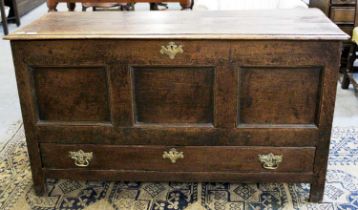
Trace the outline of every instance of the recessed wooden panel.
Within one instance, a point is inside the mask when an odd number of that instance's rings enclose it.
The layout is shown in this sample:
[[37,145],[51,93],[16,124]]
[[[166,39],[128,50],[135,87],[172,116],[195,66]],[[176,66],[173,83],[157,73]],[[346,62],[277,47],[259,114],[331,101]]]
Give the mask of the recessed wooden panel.
[[212,123],[213,115],[213,87],[214,69],[206,67],[135,67],[133,70],[133,88],[135,112],[135,118],[138,123]]
[[37,103],[38,112],[40,120],[49,121],[97,121],[101,122],[106,121],[110,121],[110,114],[108,94],[107,73],[104,67],[39,67],[33,68],[33,74],[35,90],[35,99]]
[[268,67],[253,68],[241,68],[239,76],[239,114],[238,118],[240,124],[317,124],[316,120],[317,116],[317,107],[319,103],[320,87],[320,68],[282,68]]

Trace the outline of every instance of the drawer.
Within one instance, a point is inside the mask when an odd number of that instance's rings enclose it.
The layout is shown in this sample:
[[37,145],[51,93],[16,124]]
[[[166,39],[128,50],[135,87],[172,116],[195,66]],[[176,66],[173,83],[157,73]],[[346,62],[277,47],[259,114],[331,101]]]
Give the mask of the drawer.
[[342,30],[350,36],[352,36],[352,34],[354,26],[352,25],[338,25],[341,30]]
[[332,7],[331,10],[331,14],[330,16],[332,20],[336,23],[349,23],[353,24],[355,19],[355,7]]
[[[185,65],[198,64],[208,66],[219,62],[223,62],[229,60],[230,46],[228,41],[212,40],[179,40],[175,39],[149,40],[91,40],[52,40],[51,42],[35,41],[31,43],[31,49],[36,49],[36,56],[26,49],[26,62],[40,66],[51,64],[51,66],[61,66],[58,59],[66,60],[66,63],[70,63],[76,65],[83,63],[110,63],[114,65],[119,63],[123,64],[152,65]],[[57,49],[51,54],[48,53],[48,49]],[[86,46],[86,53],[83,53],[83,46]],[[37,58],[44,58],[40,60]],[[46,60],[46,62],[41,61]]]
[[356,4],[356,0],[332,0],[331,3],[334,4],[339,4],[337,5],[346,4],[352,4],[352,5]]
[[148,171],[183,172],[220,172],[228,171],[239,172],[243,171],[248,172],[312,172],[315,151],[315,147],[304,147],[300,148],[288,147],[246,147],[206,146],[169,147],[165,146],[123,146],[101,145],[69,145],[44,143],[40,145],[43,164],[44,168],[62,169],[79,168],[97,170],[125,170]]

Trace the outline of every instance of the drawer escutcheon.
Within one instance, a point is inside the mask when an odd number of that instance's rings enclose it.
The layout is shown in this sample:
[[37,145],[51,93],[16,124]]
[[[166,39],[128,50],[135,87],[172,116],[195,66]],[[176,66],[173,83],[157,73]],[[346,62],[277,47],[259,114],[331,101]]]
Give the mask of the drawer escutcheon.
[[74,164],[79,167],[85,167],[89,166],[91,159],[92,161],[93,156],[93,152],[85,152],[82,150],[78,150],[80,151],[70,151],[69,153],[69,157],[74,160]]
[[183,152],[179,152],[174,148],[173,148],[168,151],[164,151],[163,156],[162,154],[163,159],[170,159],[171,163],[175,164],[178,159],[183,159],[184,157],[184,156]]
[[259,160],[261,163],[263,168],[270,170],[274,170],[278,168],[280,163],[282,162],[283,158],[283,156],[281,155],[275,155],[272,153],[268,153],[270,154],[262,154],[258,155]]
[[176,55],[176,54],[181,53],[185,52],[184,51],[182,45],[178,45],[174,42],[169,42],[167,46],[161,46],[160,54],[161,52],[161,54],[165,54],[169,56],[170,59],[174,59]]

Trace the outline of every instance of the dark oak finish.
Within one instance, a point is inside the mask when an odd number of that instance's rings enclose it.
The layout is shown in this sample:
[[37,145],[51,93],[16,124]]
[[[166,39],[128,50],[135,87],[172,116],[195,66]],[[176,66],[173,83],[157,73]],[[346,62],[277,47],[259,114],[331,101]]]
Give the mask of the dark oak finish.
[[[239,125],[242,124],[296,124],[317,125],[317,106],[320,96],[319,91],[321,80],[321,73],[320,67],[295,68],[269,67],[243,67],[240,72],[239,79],[240,113],[238,113]],[[265,111],[268,114],[262,115]]]
[[151,67],[134,67],[132,70],[132,76],[133,80],[132,85],[134,97],[133,101],[135,116],[136,116],[135,123],[145,124],[158,123],[213,123],[213,106],[214,98],[213,94],[214,88],[214,68],[209,68],[197,67],[193,68],[187,67],[176,68],[170,67],[159,67],[155,68]]
[[[11,40],[19,93],[35,186],[38,193],[44,192],[44,180],[48,177],[57,178],[156,181],[301,182],[312,183],[310,201],[320,201],[323,195],[336,85],[340,57],[341,41],[349,38],[317,9],[286,11],[263,11],[259,14],[250,11],[232,12],[101,13],[51,13],[21,30],[6,37]],[[282,162],[275,171],[263,168],[258,155],[269,154],[282,155]],[[68,152],[81,150],[92,153],[93,158],[88,163],[88,168],[77,167]],[[183,49],[172,59],[160,52],[170,42],[174,42]],[[168,152],[173,148],[183,153],[183,158],[173,163],[162,157],[164,152]],[[93,24],[82,24],[91,20]],[[128,24],[123,28],[123,21]]]
[[[231,146],[227,147],[221,146],[174,147],[184,154],[184,159],[180,159],[174,164],[167,159],[162,158],[163,152],[171,149],[173,147],[163,146],[127,146],[87,145],[83,144],[79,145],[47,144],[45,143],[40,145],[43,162],[44,167],[50,169],[70,169],[78,168],[68,156],[63,156],[71,151],[76,151],[80,149],[84,151],[92,151],[94,158],[88,167],[89,170],[128,170],[168,172],[176,171],[181,172],[267,172],[256,157],[260,154],[272,153],[277,154],[282,154],[284,158],[283,162],[275,172],[313,172],[313,163],[315,151],[315,147],[304,147],[300,148],[284,147],[235,147]],[[111,159],[107,158],[110,153]]]
[[44,121],[65,121],[69,122],[78,121],[105,122],[110,122],[110,114],[108,90],[108,79],[106,69],[104,66],[71,67],[36,67],[32,67],[32,72],[34,84],[33,85],[36,95],[38,110],[39,120]]

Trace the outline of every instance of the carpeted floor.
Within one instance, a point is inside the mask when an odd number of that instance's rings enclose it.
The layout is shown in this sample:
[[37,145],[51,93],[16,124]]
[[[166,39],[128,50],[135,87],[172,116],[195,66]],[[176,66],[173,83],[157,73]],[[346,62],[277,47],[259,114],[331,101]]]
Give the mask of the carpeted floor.
[[59,209],[111,210],[115,209],[126,210],[189,210],[202,210],[206,209],[219,210],[300,209],[320,209],[324,210],[335,209],[347,209],[351,210],[358,209],[358,128],[333,128],[332,143],[330,155],[324,202],[320,204],[307,203],[309,184],[240,184],[214,183],[150,183],[128,182],[81,182],[65,180],[48,180],[48,196],[38,197],[33,192],[28,158],[22,123],[20,122],[13,126],[4,144],[0,145],[0,210],[11,210],[34,209],[44,210]]

